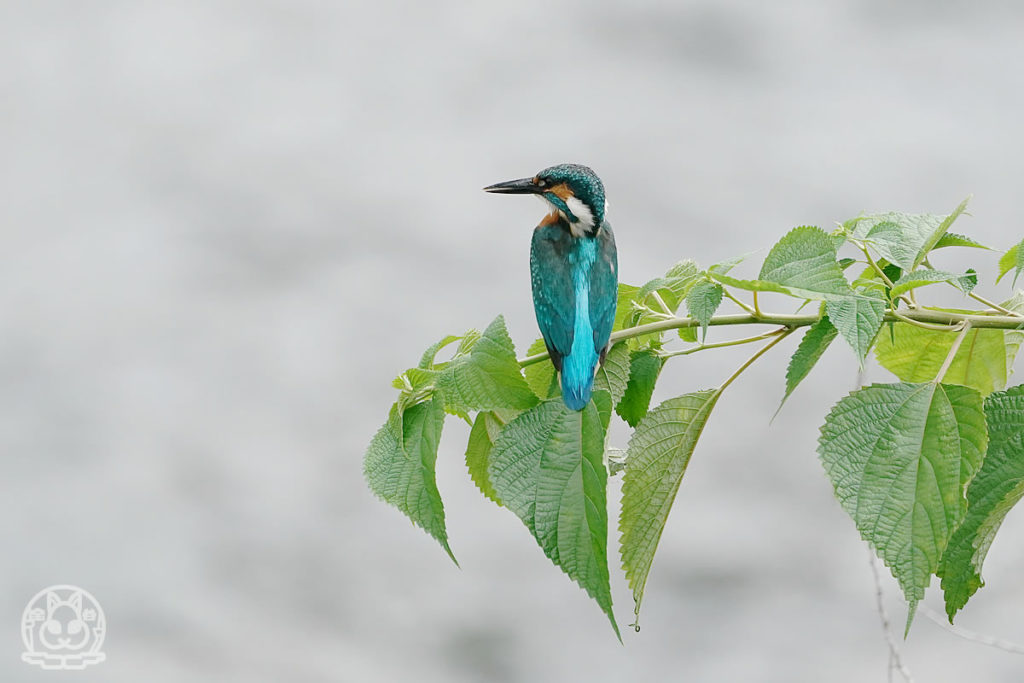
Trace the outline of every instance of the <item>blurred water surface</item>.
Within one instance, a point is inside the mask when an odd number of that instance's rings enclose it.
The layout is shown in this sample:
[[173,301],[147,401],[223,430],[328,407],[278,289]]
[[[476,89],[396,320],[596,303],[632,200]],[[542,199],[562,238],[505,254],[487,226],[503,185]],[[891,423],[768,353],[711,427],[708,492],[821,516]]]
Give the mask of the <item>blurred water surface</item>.
[[[360,475],[363,450],[393,401],[390,379],[435,339],[504,314],[521,349],[536,336],[526,267],[530,229],[542,213],[536,202],[484,195],[478,188],[567,160],[591,164],[608,186],[624,281],[644,281],[685,256],[707,263],[769,245],[790,226],[831,223],[867,210],[950,211],[968,192],[976,195],[958,230],[1001,248],[1023,236],[1019,208],[1024,110],[1024,7],[1013,2],[576,2],[436,3],[335,1],[19,2],[0,2],[0,317],[0,505],[3,510],[0,679],[33,682],[47,677],[21,662],[16,623],[28,598],[48,584],[72,582],[90,590],[106,608],[108,662],[72,676],[82,681],[881,681],[887,659],[865,547],[834,499],[815,455],[817,424],[856,377],[853,355],[837,345],[772,424],[789,343],[752,370],[723,398],[692,462],[650,578],[641,632],[616,643],[598,609],[545,559],[516,518],[483,500],[462,471],[466,427],[449,419],[437,467],[459,571],[427,536],[371,496]],[[1024,518],[1011,514],[986,564],[987,587],[961,615],[963,625],[1023,642]],[[1019,681],[1022,659],[959,640],[920,616],[903,651],[918,680]],[[654,400],[717,383],[747,355],[744,349],[672,362]],[[941,257],[994,277],[996,254],[974,252]],[[620,624],[630,623],[630,596],[618,574],[613,585]],[[899,625],[905,612],[886,576],[887,606]]]

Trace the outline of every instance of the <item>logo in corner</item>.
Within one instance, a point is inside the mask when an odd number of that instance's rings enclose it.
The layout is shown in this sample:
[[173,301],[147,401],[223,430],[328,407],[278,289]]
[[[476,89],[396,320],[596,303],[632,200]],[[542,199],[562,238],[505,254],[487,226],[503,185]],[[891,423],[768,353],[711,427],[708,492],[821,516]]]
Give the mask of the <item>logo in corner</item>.
[[31,599],[23,612],[21,625],[23,641],[26,649],[22,656],[23,661],[51,670],[80,670],[90,665],[104,661],[106,656],[101,650],[106,633],[105,615],[97,600],[87,591],[72,585],[55,585],[42,590]]

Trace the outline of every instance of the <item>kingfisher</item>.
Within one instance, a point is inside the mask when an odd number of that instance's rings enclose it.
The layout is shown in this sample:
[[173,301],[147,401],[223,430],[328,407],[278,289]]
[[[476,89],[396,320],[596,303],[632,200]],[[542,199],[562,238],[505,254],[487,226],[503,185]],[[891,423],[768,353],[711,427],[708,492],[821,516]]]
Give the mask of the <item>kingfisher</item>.
[[596,370],[604,362],[615,315],[617,299],[617,253],[613,232],[606,218],[607,203],[603,183],[591,168],[577,164],[559,164],[542,170],[534,176],[495,184],[484,188],[488,192],[506,194],[533,194],[543,200],[549,211],[533,231],[530,259],[532,292],[536,318],[552,363],[559,374],[563,401],[571,410],[582,411],[591,398]]

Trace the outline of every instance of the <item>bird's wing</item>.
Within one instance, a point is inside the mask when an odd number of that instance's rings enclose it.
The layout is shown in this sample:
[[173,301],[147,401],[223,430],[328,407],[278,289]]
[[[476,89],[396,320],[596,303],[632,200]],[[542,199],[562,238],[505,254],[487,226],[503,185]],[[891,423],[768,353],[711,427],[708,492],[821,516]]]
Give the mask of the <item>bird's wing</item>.
[[590,278],[589,304],[595,349],[603,360],[605,351],[614,322],[617,299],[617,252],[613,233],[609,224],[604,222],[597,236],[598,244],[597,257],[591,269]]
[[537,321],[554,365],[561,372],[562,358],[569,354],[572,348],[575,319],[575,297],[569,263],[569,254],[571,239],[567,231],[554,224],[542,225],[534,230],[531,246],[531,278],[534,304]]

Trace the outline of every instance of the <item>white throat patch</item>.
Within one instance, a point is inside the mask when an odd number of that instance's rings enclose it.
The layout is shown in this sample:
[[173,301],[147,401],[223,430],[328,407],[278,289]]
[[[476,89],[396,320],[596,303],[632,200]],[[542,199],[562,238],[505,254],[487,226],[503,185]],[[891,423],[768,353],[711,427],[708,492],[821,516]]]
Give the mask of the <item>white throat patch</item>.
[[564,212],[559,209],[556,205],[550,202],[542,195],[536,195],[554,212],[556,212],[569,224],[571,233],[575,237],[582,237],[588,234],[594,229],[595,225],[594,216],[590,209],[584,202],[573,196],[565,200],[566,205],[571,213],[579,220],[576,222],[571,222]]

